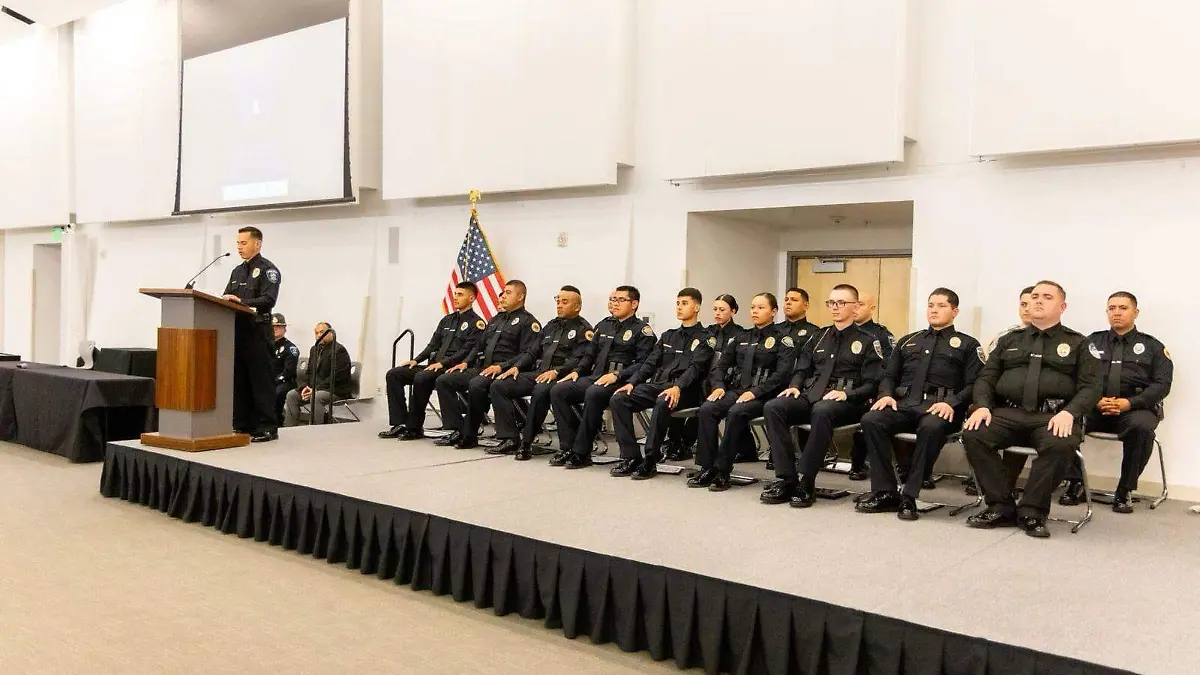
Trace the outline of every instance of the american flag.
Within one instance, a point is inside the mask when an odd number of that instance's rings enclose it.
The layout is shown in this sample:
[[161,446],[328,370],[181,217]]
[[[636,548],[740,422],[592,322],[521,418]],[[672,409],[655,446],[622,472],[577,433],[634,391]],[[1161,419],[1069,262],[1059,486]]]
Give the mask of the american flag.
[[469,227],[452,271],[443,304],[444,314],[454,312],[453,293],[456,285],[464,280],[475,283],[479,290],[476,300],[477,311],[485,321],[489,321],[500,309],[500,298],[505,282],[494,255],[478,222],[474,212],[470,219]]

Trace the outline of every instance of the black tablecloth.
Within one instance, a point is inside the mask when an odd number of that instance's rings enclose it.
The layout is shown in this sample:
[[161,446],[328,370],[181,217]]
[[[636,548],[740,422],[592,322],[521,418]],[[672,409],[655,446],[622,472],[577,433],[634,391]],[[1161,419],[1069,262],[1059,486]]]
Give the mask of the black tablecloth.
[[9,361],[20,361],[20,356],[14,354],[0,353],[0,362]]
[[102,460],[106,441],[137,439],[143,431],[152,430],[156,424],[154,412],[154,380],[146,378],[32,363],[0,362],[0,440],[9,441],[61,455],[77,462]]
[[99,350],[95,358],[93,369],[97,371],[151,378],[156,378],[156,370],[157,350],[152,348],[110,348],[106,347]]

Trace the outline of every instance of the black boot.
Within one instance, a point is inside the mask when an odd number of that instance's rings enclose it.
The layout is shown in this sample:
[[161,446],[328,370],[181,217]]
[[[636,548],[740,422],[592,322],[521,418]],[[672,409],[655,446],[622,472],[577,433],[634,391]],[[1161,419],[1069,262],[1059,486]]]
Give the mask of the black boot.
[[632,480],[646,480],[654,477],[658,473],[657,468],[657,464],[663,458],[660,454],[653,451],[647,454],[645,458],[631,474]]
[[692,488],[707,488],[712,484],[718,473],[715,468],[704,468],[699,474],[687,480],[687,487]]
[[640,460],[633,458],[623,458],[610,469],[610,476],[615,477],[628,477],[640,466]]
[[1112,506],[1112,510],[1117,513],[1126,514],[1131,514],[1134,510],[1132,504],[1131,494],[1129,490],[1118,489],[1114,495]]
[[1084,500],[1082,481],[1072,480],[1068,480],[1066,488],[1058,501],[1060,505],[1069,506],[1079,505]]

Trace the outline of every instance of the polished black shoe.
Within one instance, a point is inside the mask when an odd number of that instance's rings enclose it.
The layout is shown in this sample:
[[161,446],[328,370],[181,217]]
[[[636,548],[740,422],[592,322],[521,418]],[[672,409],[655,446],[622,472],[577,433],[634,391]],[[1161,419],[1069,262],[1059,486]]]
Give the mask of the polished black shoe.
[[448,435],[434,441],[434,446],[445,447],[455,446],[460,441],[462,437],[461,433],[457,431],[453,431]]
[[580,469],[592,466],[594,463],[590,455],[580,455],[570,452],[563,465],[567,469]]
[[918,520],[920,516],[915,499],[907,495],[901,495],[901,503],[897,515],[898,519],[906,521],[914,521]]
[[775,467],[772,459],[768,458],[764,468],[768,471],[774,471]]
[[1118,490],[1114,495],[1112,506],[1112,510],[1117,513],[1126,514],[1130,514],[1134,512],[1130,492],[1126,490]]
[[505,439],[497,446],[485,449],[486,454],[499,455],[506,455],[515,454],[521,449],[518,439]]
[[408,441],[422,439],[425,437],[422,429],[413,429],[405,428],[405,430],[396,438],[401,441]]
[[629,477],[640,465],[640,460],[632,458],[623,458],[610,469],[610,476],[615,477]]
[[765,486],[760,496],[760,502],[767,504],[783,504],[789,502],[796,490],[798,484],[782,479],[778,479]]
[[869,471],[867,467],[862,467],[858,468],[852,468],[848,474],[848,478],[852,481],[861,481],[868,480],[870,477]]
[[876,492],[866,499],[856,504],[855,510],[861,513],[883,513],[898,512],[902,501],[900,494],[893,492]]
[[1058,502],[1060,505],[1069,506],[1077,505],[1084,501],[1082,481],[1068,480],[1066,488],[1062,495],[1060,495]]
[[570,451],[560,451],[551,456],[548,462],[550,466],[560,467],[565,466],[568,459],[572,454]]
[[1014,527],[1018,526],[1018,520],[1014,514],[1008,513],[993,509],[989,507],[982,512],[971,516],[966,520],[966,524],[970,527],[980,529],[991,529],[1001,527]]
[[396,425],[387,430],[378,433],[379,438],[390,439],[394,439],[399,437],[407,430],[403,425]]
[[922,481],[922,489],[936,489],[937,483],[932,479],[927,479]]
[[534,454],[530,445],[521,445],[514,454],[514,460],[519,461],[528,461],[532,459]]
[[1049,538],[1051,535],[1047,527],[1044,518],[1028,517],[1021,520],[1021,527],[1027,536],[1038,538]]
[[711,483],[708,487],[708,491],[721,492],[728,490],[731,486],[730,477],[723,472],[718,471],[717,475],[713,479]]
[[692,488],[708,488],[713,482],[718,473],[717,469],[713,468],[705,468],[696,475],[688,479],[687,483],[687,487]]
[[461,437],[454,445],[455,449],[467,450],[479,447],[478,441],[476,437]]
[[257,443],[268,442],[276,440],[279,438],[277,430],[260,431],[251,436],[251,443]]
[[657,465],[663,457],[657,452],[652,452],[647,454],[645,458],[630,475],[633,480],[646,480],[654,477],[658,474]]
[[793,495],[790,501],[790,506],[797,508],[808,508],[814,505],[816,500],[816,496],[815,487],[802,483],[796,487]]

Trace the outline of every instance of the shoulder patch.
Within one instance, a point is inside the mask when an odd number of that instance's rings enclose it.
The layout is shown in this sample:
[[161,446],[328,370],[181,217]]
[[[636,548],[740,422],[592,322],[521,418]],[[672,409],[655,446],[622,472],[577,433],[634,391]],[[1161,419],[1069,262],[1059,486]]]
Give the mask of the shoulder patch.
[[1101,357],[1101,353],[1100,351],[1093,342],[1089,341],[1088,346],[1089,353],[1095,358],[1100,359]]
[[1163,352],[1163,356],[1169,360],[1171,360],[1171,357],[1169,353],[1169,351],[1164,345]]
[[653,332],[652,328],[648,325],[644,325],[641,333],[645,336],[652,336]]
[[782,344],[787,347],[790,348],[794,347],[794,342],[790,336],[784,336],[781,340]]
[[894,347],[896,343],[895,340],[894,336],[890,333],[888,333],[887,336],[888,342],[890,347]]
[[717,342],[716,337],[710,337],[707,339],[707,343],[710,348],[715,348]]
[[289,349],[290,353],[294,356],[298,356],[299,352],[298,348],[294,345],[292,345]]
[[879,340],[873,340],[873,347],[875,352],[880,359],[884,358],[882,349],[881,344]]
[[584,335],[586,341],[592,341],[592,340],[594,336],[594,332],[591,330],[587,330]]
[[267,278],[270,283],[275,284],[279,282],[279,272],[275,269],[267,269],[266,274]]
[[986,363],[986,357],[982,346],[977,346],[976,349],[977,356],[981,363]]
[[481,319],[479,319],[476,323],[476,327],[480,330],[485,330],[486,326],[485,322]]
[[531,323],[530,327],[532,331],[532,332],[536,333],[540,332],[541,328],[538,322],[535,321]]

